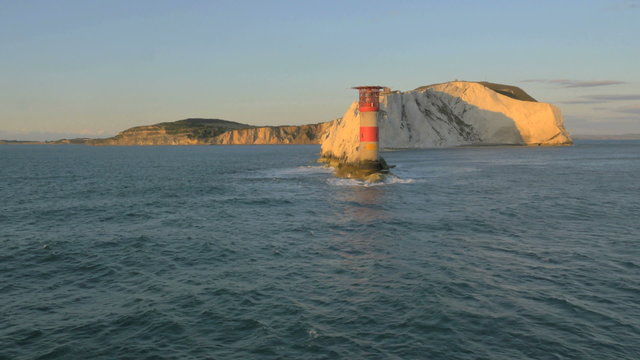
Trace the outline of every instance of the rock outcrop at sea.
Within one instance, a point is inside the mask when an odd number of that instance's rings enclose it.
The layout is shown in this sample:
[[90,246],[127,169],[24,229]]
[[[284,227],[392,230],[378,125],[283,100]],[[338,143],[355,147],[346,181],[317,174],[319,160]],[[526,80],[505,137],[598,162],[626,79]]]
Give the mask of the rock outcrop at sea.
[[[387,91],[381,94],[378,125],[379,129],[379,143],[381,148],[423,148],[471,145],[567,145],[572,144],[571,137],[564,127],[561,112],[556,106],[546,103],[538,102],[518,87],[484,82],[455,81],[421,87],[409,92]],[[345,113],[343,117],[332,122],[322,143],[321,154],[322,158],[349,162],[356,158],[359,142],[359,126],[360,122],[357,104],[355,101]]]

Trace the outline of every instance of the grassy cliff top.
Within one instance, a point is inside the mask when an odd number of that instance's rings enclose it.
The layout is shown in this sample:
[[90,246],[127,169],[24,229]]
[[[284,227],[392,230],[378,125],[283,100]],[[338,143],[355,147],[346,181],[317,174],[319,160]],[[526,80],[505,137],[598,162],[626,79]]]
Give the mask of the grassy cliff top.
[[133,134],[155,128],[159,128],[165,130],[168,135],[184,135],[196,139],[205,139],[212,138],[227,131],[241,129],[252,128],[255,126],[219,119],[190,118],[171,122],[156,123],[158,124],[143,126],[137,126],[123,131],[116,136],[116,138],[124,136],[129,134]]
[[518,87],[510,85],[500,84],[483,81],[478,83],[503,95],[510,97],[514,99],[524,101],[537,102],[537,100],[532,97],[522,89]]
[[202,128],[218,128],[226,130],[231,130],[249,128],[255,127],[250,125],[219,119],[190,118],[171,122],[165,122],[152,125],[163,128],[170,132],[174,131],[178,132],[186,130],[192,130]]

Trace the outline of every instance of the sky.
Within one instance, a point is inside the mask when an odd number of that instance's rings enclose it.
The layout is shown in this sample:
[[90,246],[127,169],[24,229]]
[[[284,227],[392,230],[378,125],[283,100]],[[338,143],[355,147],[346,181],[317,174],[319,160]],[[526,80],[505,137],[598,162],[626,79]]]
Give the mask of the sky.
[[571,134],[609,134],[640,133],[640,0],[478,0],[314,1],[271,1],[221,0],[200,1],[128,0],[93,1],[81,0],[0,0],[0,139],[51,140],[66,137],[106,137],[130,127],[194,117],[217,118],[256,125],[293,125],[328,121],[340,117],[357,95],[350,87],[360,85],[380,85],[403,91],[430,84],[455,80],[488,81],[519,86],[538,100],[559,105]]

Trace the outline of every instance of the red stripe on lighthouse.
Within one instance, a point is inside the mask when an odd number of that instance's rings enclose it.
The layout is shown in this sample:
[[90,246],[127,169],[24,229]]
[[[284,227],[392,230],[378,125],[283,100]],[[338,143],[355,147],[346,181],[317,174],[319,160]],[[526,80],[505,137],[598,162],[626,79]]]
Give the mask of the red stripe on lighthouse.
[[378,127],[360,127],[360,141],[363,142],[377,142],[378,140]]
[[377,112],[379,109],[377,105],[367,104],[361,104],[363,103],[359,104],[359,111],[362,112]]

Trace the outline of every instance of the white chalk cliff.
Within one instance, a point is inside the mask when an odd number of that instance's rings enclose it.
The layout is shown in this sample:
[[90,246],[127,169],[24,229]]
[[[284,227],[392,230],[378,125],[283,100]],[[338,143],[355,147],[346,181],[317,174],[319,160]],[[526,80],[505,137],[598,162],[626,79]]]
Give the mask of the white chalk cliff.
[[[567,145],[572,143],[570,136],[564,127],[562,115],[556,106],[536,101],[519,88],[501,84],[456,81],[422,87],[412,91],[382,93],[380,97],[380,109],[378,119],[380,148],[423,148],[471,145]],[[358,148],[360,118],[355,101],[346,112],[343,117],[334,121],[325,134],[322,144],[321,156],[349,161],[353,160]]]

